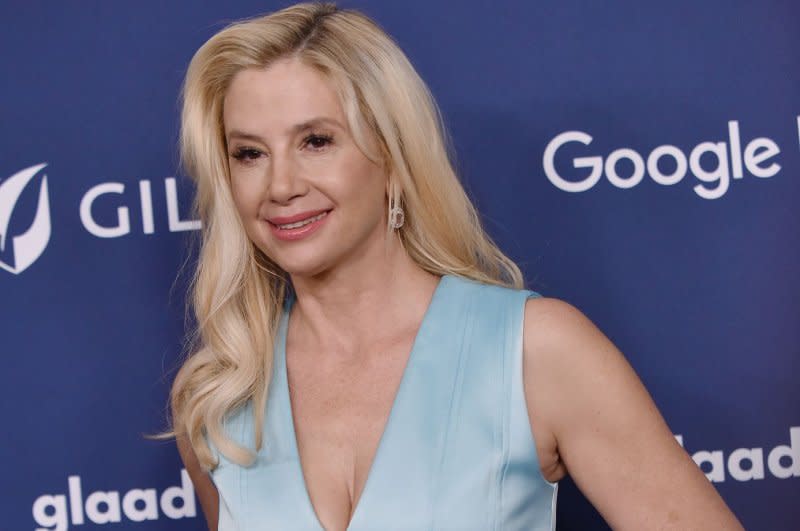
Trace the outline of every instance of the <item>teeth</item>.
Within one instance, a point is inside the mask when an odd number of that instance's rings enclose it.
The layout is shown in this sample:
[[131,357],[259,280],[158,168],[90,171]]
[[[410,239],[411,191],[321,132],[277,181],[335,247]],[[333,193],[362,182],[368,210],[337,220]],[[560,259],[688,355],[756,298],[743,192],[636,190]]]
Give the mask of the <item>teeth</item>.
[[283,230],[290,229],[298,228],[314,222],[319,220],[326,216],[328,212],[324,212],[318,215],[304,220],[292,223],[281,225],[277,225],[277,227]]

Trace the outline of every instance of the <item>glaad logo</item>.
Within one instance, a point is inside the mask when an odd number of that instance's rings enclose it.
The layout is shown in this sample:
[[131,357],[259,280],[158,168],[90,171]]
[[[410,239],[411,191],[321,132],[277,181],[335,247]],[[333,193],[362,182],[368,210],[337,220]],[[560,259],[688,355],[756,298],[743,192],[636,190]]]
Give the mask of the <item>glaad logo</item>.
[[[781,152],[778,146],[771,138],[761,137],[753,139],[742,148],[738,121],[728,121],[728,142],[701,142],[692,149],[688,157],[681,149],[673,145],[661,145],[652,150],[646,158],[631,148],[622,148],[612,151],[604,160],[602,156],[575,157],[572,161],[574,168],[590,168],[590,174],[579,180],[566,180],[556,169],[555,159],[558,151],[567,145],[576,143],[588,146],[593,140],[592,136],[582,131],[569,131],[559,134],[548,143],[543,154],[543,168],[548,180],[559,189],[569,192],[584,192],[595,186],[604,175],[613,186],[624,189],[631,188],[639,184],[646,174],[655,182],[664,186],[675,185],[683,179],[689,170],[701,182],[692,187],[695,193],[706,200],[721,198],[727,192],[732,177],[736,180],[744,178],[744,169],[757,178],[768,178],[777,174],[782,167],[777,163],[769,160]],[[618,165],[624,160],[633,168],[629,175],[620,175]],[[714,159],[714,168],[709,168],[700,162],[704,159]],[[669,165],[674,168],[671,172],[665,168]]]
[[51,233],[51,228],[47,176],[42,177],[36,211],[33,222],[25,232],[16,236],[9,236],[9,226],[17,201],[28,184],[47,164],[41,163],[22,170],[0,183],[0,253],[7,254],[6,247],[10,244],[11,259],[9,264],[0,258],[0,267],[14,274],[19,274],[35,262],[45,249],[48,243]]
[[[693,453],[692,457],[695,462],[712,482],[724,482],[726,478],[726,469],[731,478],[738,481],[761,480],[765,479],[765,467],[771,475],[779,479],[800,478],[800,426],[791,426],[789,432],[789,445],[781,444],[769,450],[760,447],[748,448],[738,448],[729,453],[726,460],[723,450],[701,450]],[[674,435],[680,445],[684,446],[683,435]],[[766,468],[764,462],[766,453]]]
[[84,500],[80,476],[68,476],[68,496],[62,494],[54,495],[48,494],[40,496],[35,500],[32,510],[34,520],[38,526],[35,531],[67,531],[71,522],[72,526],[85,524],[85,517],[96,524],[120,523],[123,515],[130,521],[139,522],[159,519],[158,507],[170,519],[192,518],[196,516],[196,503],[193,485],[185,469],[181,469],[181,486],[171,486],[164,490],[159,498],[154,488],[128,490],[120,499],[120,491],[98,491],[90,493]]

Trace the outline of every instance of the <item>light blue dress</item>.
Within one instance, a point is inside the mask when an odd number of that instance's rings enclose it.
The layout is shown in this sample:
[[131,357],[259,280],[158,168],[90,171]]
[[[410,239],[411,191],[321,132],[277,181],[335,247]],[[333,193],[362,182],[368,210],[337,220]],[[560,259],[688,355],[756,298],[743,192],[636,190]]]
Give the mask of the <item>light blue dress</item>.
[[[522,359],[522,332],[524,301],[538,293],[490,286],[448,275],[440,280],[415,339],[402,379],[363,491],[349,526],[349,531],[428,530],[554,530],[557,484],[546,481],[541,475],[523,392]],[[285,352],[288,310],[284,312],[276,339],[274,370],[269,392],[262,447],[254,464],[243,468],[218,455],[221,463],[211,474],[220,496],[219,531],[322,530],[306,489],[298,454],[288,391]],[[254,442],[252,415],[249,405],[230,416],[225,426],[230,436],[251,448]]]

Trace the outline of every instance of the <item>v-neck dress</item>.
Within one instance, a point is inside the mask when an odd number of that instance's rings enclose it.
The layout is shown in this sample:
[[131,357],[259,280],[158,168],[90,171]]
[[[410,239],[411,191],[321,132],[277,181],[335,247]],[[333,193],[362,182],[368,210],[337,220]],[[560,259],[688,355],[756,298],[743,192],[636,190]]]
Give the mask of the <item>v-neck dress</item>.
[[[351,531],[484,530],[554,530],[557,484],[546,481],[541,474],[523,392],[522,357],[522,330],[525,299],[540,296],[534,292],[487,285],[447,274],[440,280],[419,329],[359,501],[347,530]],[[236,466],[212,447],[220,465],[210,474],[219,494],[219,531],[323,530],[308,496],[299,458],[288,390],[285,351],[289,307],[287,303],[275,341],[274,368],[268,395],[262,446],[254,463],[247,467]],[[226,418],[225,431],[238,443],[253,448],[254,438],[252,408],[249,403]]]

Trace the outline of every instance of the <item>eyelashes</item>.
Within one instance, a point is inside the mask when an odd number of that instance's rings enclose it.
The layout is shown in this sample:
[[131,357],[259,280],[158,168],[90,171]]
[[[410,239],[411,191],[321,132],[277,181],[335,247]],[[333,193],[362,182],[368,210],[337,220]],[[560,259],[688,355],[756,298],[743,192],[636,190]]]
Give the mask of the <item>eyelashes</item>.
[[240,162],[252,161],[258,158],[261,154],[261,152],[255,149],[251,148],[237,148],[230,156]]
[[331,135],[323,134],[311,134],[305,138],[303,142],[304,146],[310,146],[312,149],[317,150],[324,149],[327,145],[331,143],[333,139]]
[[[303,139],[302,144],[303,148],[306,148],[313,152],[321,152],[326,150],[333,141],[332,135],[315,133],[307,136]],[[233,159],[245,164],[250,163],[265,155],[263,151],[256,148],[243,146],[235,149],[230,155]]]

